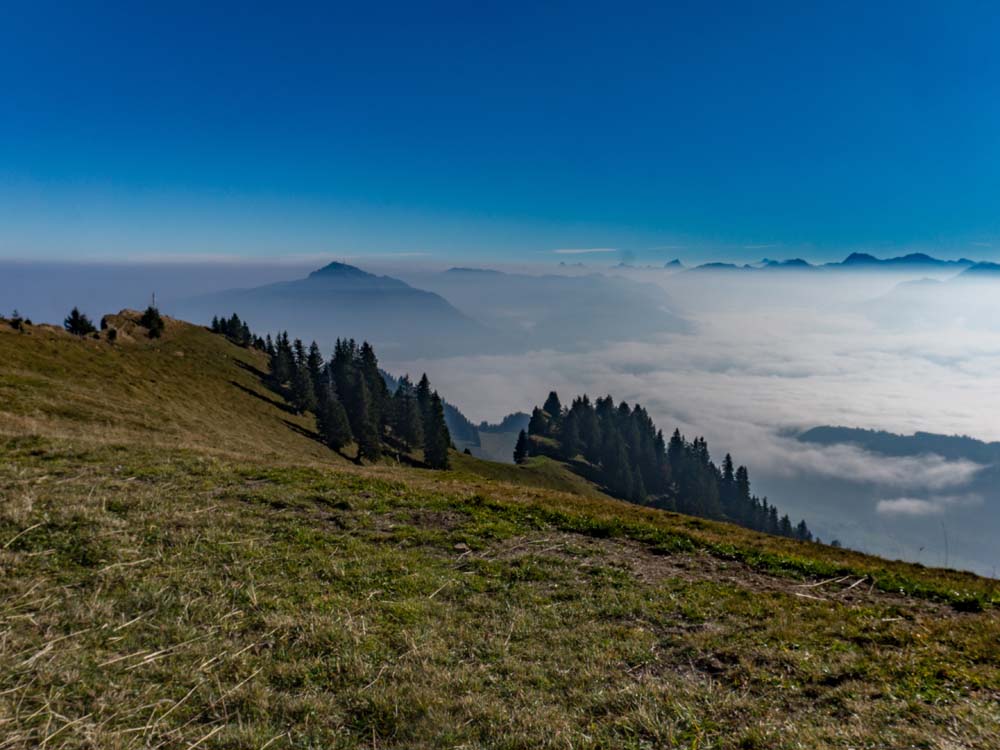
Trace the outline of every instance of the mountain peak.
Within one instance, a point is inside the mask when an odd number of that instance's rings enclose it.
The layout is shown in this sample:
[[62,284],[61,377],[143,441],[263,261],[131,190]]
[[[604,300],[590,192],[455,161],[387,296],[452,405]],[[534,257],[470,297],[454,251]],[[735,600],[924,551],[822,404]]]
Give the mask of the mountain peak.
[[314,271],[309,274],[309,278],[326,278],[337,277],[341,278],[348,277],[358,278],[371,277],[371,274],[353,266],[340,262],[332,262]]

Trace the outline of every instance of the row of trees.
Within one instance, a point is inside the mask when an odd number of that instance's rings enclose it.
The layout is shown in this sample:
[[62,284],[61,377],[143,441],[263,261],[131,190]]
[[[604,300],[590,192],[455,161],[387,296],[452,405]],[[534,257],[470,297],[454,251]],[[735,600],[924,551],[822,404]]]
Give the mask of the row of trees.
[[779,518],[777,508],[751,493],[748,471],[745,466],[736,467],[727,453],[720,469],[711,459],[707,443],[703,437],[689,441],[676,429],[668,443],[646,411],[638,404],[632,407],[623,401],[616,406],[611,396],[592,401],[585,395],[574,399],[568,408],[563,407],[557,393],[551,392],[542,407],[533,410],[526,433],[522,431],[515,447],[514,460],[520,464],[533,452],[573,462],[584,461],[586,467],[610,494],[636,503],[708,518],[728,520],[751,529],[809,541],[813,537],[804,520],[794,527],[787,515]]
[[254,335],[245,321],[241,320],[237,314],[233,313],[229,318],[213,317],[210,328],[212,332],[223,335],[239,346],[252,347],[263,350],[266,346],[263,338]]
[[339,450],[351,442],[357,443],[359,459],[378,461],[386,447],[409,450],[422,449],[425,463],[433,469],[447,469],[451,438],[445,421],[443,401],[432,388],[425,373],[415,387],[407,376],[400,378],[394,392],[390,392],[373,348],[367,341],[358,345],[354,339],[337,339],[331,359],[327,361],[315,341],[307,348],[300,339],[291,340],[287,332],[262,338],[253,334],[246,323],[235,314],[228,318],[213,318],[212,330],[243,346],[259,348],[267,353],[269,360],[268,386],[283,395],[299,413],[314,412],[320,437],[332,449]]

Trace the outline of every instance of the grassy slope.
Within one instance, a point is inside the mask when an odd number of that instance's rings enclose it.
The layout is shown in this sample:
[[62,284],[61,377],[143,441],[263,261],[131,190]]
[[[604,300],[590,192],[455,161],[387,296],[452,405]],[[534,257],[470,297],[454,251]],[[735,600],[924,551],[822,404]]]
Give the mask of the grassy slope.
[[[309,437],[310,420],[290,415],[257,381],[257,357],[193,327],[176,325],[163,341],[111,345],[34,330],[30,336],[0,335],[0,747],[163,747],[465,747],[997,747],[1000,633],[991,581],[761,536],[722,524],[649,511],[608,500],[551,460],[523,468],[456,457],[454,471],[440,474],[386,465],[361,468],[330,453]],[[952,605],[986,602],[983,613],[960,612]]]

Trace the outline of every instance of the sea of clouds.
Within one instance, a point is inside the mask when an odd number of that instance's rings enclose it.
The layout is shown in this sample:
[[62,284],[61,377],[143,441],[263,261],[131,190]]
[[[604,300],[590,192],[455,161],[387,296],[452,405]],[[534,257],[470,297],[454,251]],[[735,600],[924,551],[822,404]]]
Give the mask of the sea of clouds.
[[[492,420],[541,402],[552,388],[565,400],[583,392],[642,403],[665,432],[677,427],[689,437],[704,435],[718,460],[727,452],[750,467],[755,489],[809,522],[827,540],[834,536],[869,551],[936,564],[944,561],[943,536],[952,531],[950,562],[991,574],[997,561],[991,536],[1000,530],[997,499],[964,491],[985,467],[967,460],[947,460],[938,456],[886,457],[849,445],[822,446],[796,440],[801,431],[819,425],[840,425],[909,433],[920,431],[967,435],[986,440],[1000,440],[1000,330],[988,321],[963,315],[963,299],[980,299],[993,289],[929,285],[915,307],[910,325],[901,306],[892,306],[891,320],[882,315],[895,290],[914,276],[903,274],[760,272],[679,273],[627,270],[628,275],[663,286],[664,302],[693,322],[693,333],[656,335],[642,340],[620,340],[586,352],[535,351],[515,356],[478,356],[390,363],[397,371],[428,371],[436,385],[473,420]],[[938,319],[927,312],[939,308]]]

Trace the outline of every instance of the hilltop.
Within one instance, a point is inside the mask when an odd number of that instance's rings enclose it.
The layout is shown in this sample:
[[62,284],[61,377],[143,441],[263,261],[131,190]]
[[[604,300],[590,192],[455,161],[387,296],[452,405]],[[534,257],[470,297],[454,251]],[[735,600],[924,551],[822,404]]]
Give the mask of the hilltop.
[[176,302],[176,308],[184,315],[206,324],[213,314],[237,311],[260,330],[290,330],[300,337],[320,341],[326,348],[333,344],[330,334],[382,342],[382,348],[401,358],[425,355],[443,356],[472,351],[484,351],[485,341],[502,342],[502,332],[492,330],[470,318],[437,293],[414,287],[397,278],[373,274],[345,263],[333,262],[311,272],[304,278],[245,289],[224,290]]
[[168,318],[162,339],[147,339],[133,312],[106,320],[123,335],[77,338],[53,327],[29,326],[19,333],[0,320],[0,624],[0,733],[5,747],[613,747],[785,748],[804,747],[993,747],[1000,732],[997,591],[995,582],[968,574],[882,560],[842,549],[761,535],[738,527],[617,502],[552,458],[536,457],[519,467],[453,453],[451,471],[428,471],[390,458],[364,466],[320,444],[312,414],[299,414],[265,383],[266,356],[193,325]]

